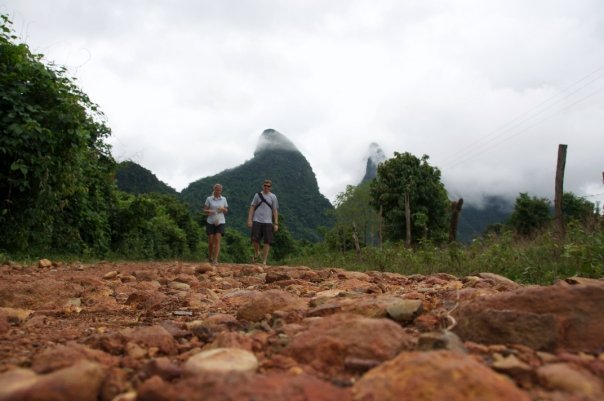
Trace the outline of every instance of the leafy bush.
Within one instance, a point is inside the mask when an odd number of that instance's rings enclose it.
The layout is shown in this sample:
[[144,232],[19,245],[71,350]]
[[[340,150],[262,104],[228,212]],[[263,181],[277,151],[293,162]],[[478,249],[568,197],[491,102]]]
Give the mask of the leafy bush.
[[201,229],[190,214],[186,205],[170,195],[154,194],[145,194],[136,196],[119,192],[118,201],[111,220],[112,232],[112,247],[117,255],[132,259],[140,259],[195,258],[201,258],[203,250],[201,244]]
[[108,250],[109,238],[107,219],[112,203],[112,177],[114,165],[108,146],[104,141],[111,131],[104,123],[104,117],[95,104],[67,76],[64,68],[43,64],[41,55],[32,54],[27,45],[16,43],[17,37],[11,34],[11,23],[6,15],[0,15],[0,87],[2,91],[0,98],[0,140],[0,232],[11,234],[0,236],[0,246],[12,252],[43,252],[67,250],[76,253],[88,252],[103,254]]
[[315,267],[336,267],[359,271],[367,271],[372,270],[393,272],[406,275],[417,274],[432,274],[442,272],[451,274],[461,277],[482,272],[489,272],[501,275],[521,283],[532,284],[550,284],[557,280],[577,275],[585,277],[602,278],[604,273],[604,228],[601,216],[594,230],[576,222],[569,224],[567,238],[562,242],[550,231],[545,230],[529,239],[517,236],[510,228],[497,233],[490,233],[467,246],[455,243],[437,247],[429,241],[423,241],[414,248],[407,248],[400,242],[386,243],[381,247],[364,247],[358,256],[355,251],[338,252],[330,251],[325,245],[309,248],[286,260],[287,264],[304,265]]
[[235,229],[227,228],[224,237],[221,242],[221,261],[236,263],[249,263],[252,258],[252,245],[249,237],[246,237]]

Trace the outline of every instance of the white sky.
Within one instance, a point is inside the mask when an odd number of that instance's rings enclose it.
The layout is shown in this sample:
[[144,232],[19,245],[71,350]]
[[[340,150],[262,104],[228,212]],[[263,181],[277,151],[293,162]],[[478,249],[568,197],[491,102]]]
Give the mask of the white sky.
[[261,131],[272,127],[289,138],[311,163],[322,193],[331,200],[349,184],[357,184],[363,176],[370,143],[377,142],[389,158],[396,151],[430,156],[429,162],[440,169],[451,198],[463,197],[470,203],[484,194],[504,195],[513,199],[521,192],[553,199],[558,144],[568,144],[564,189],[594,202],[604,200],[604,6],[603,0],[180,0],[0,0],[0,12],[11,16],[16,33],[35,52],[44,54],[47,60],[66,66],[83,90],[105,113],[113,134],[110,140],[116,160],[134,160],[179,191],[196,180],[235,167],[252,158]]

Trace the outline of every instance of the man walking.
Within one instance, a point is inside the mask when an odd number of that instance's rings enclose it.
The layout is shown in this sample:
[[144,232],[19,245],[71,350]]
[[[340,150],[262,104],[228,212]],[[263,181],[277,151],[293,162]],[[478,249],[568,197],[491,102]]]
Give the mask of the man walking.
[[263,245],[262,263],[266,265],[269,252],[270,246],[274,241],[273,233],[278,231],[278,201],[276,195],[271,192],[272,182],[266,178],[263,183],[263,191],[255,194],[251,203],[248,214],[247,226],[251,228],[251,238],[254,249],[254,253],[253,262],[259,261],[260,243],[262,239]]

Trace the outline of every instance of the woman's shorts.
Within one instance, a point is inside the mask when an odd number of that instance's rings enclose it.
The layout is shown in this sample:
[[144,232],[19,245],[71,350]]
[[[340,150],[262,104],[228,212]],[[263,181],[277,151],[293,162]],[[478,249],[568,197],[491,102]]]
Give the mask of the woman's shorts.
[[212,235],[219,234],[224,235],[225,231],[225,224],[214,225],[212,224],[207,224],[206,227],[206,231],[207,235]]

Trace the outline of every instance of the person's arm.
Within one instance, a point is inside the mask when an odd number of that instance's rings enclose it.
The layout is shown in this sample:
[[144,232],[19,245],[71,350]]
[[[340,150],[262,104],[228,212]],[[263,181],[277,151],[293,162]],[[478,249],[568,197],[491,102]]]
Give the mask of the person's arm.
[[247,226],[250,228],[252,227],[252,220],[254,211],[254,207],[255,206],[251,205],[248,212]]
[[275,207],[273,210],[273,228],[275,232],[278,231],[279,224],[278,223],[278,217],[279,219],[278,211]]
[[212,214],[210,207],[210,205],[207,199],[206,200],[204,204],[203,214],[208,215]]

